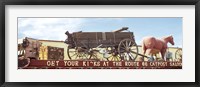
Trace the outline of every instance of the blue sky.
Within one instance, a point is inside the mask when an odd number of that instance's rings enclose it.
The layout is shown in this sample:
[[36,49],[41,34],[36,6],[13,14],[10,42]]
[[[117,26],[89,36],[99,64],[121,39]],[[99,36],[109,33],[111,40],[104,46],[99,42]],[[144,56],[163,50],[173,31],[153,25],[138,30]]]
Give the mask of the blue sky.
[[[129,27],[129,31],[134,33],[136,41],[136,43],[140,45],[143,37],[148,36],[153,36],[158,38],[162,38],[164,36],[173,35],[175,44],[174,47],[182,47],[182,18],[178,18],[174,17],[175,18],[18,18],[18,38],[20,39],[26,37],[30,37],[38,39],[59,40],[60,40],[64,41],[66,38],[65,31],[75,32],[75,31],[92,32],[110,32],[113,30],[119,29],[123,27]],[[167,44],[170,46],[172,45]]]

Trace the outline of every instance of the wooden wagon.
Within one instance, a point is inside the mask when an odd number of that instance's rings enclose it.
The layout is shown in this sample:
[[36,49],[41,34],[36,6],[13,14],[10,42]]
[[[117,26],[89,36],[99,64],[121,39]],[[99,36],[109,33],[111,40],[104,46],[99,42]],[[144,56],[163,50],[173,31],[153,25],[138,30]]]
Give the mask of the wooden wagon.
[[123,28],[116,31],[110,32],[81,32],[83,31],[70,33],[68,31],[65,33],[68,37],[65,41],[66,44],[68,44],[68,49],[67,51],[69,59],[74,60],[79,60],[98,59],[105,59],[111,61],[131,60],[135,60],[137,58],[138,52],[138,47],[135,41],[134,35],[133,32],[123,32],[121,31],[126,30],[129,28],[127,27],[123,27]]

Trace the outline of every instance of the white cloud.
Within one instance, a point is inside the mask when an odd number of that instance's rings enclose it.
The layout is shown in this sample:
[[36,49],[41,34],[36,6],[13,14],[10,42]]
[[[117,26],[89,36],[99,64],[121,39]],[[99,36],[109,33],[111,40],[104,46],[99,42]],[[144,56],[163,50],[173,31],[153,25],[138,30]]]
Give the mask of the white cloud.
[[19,18],[18,21],[18,28],[19,34],[23,35],[23,37],[28,37],[40,39],[57,40],[65,40],[66,38],[65,32],[67,31],[72,32],[79,31],[80,28],[83,23],[83,19],[77,18]]

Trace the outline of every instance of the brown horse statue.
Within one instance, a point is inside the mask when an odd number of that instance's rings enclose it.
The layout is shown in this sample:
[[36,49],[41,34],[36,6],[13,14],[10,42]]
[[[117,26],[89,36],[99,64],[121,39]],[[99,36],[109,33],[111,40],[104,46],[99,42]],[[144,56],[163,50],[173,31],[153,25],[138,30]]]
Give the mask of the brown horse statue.
[[142,49],[143,47],[143,52],[144,56],[147,51],[147,54],[153,56],[153,54],[156,54],[160,52],[162,59],[164,59],[166,62],[165,52],[166,54],[166,49],[168,48],[167,44],[168,42],[173,45],[174,45],[174,42],[173,37],[171,34],[170,36],[164,37],[160,39],[154,38],[156,37],[150,37],[152,36],[143,38]]

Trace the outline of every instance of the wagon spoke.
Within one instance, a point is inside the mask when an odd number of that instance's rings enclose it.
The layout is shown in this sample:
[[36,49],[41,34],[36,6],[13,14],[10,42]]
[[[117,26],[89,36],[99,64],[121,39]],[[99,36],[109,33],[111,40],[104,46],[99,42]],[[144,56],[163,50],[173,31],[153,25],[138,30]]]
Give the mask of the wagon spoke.
[[83,56],[85,56],[83,58],[87,59],[87,56],[84,52]]
[[122,53],[126,52],[125,49],[124,50],[120,50],[120,53]]
[[87,59],[87,54],[86,53],[82,53],[82,57],[83,59]]
[[128,46],[130,47],[131,45],[131,41],[130,41]]
[[77,57],[79,60],[81,56],[81,53],[77,53],[79,54]]
[[126,60],[130,59],[129,58],[129,56],[127,52],[126,54]]
[[116,60],[119,61],[118,55],[117,57],[116,55]]
[[126,40],[126,47],[128,47],[128,42]]
[[75,56],[77,53],[76,53],[71,56],[71,57]]
[[112,56],[112,60],[115,61],[116,60],[114,56]]
[[81,58],[83,59],[87,59],[88,58],[84,57],[85,53],[82,52]]
[[121,44],[125,47],[126,47],[124,43]]
[[130,50],[137,50],[137,48],[130,48]]
[[81,59],[83,54],[81,53],[80,52],[78,58],[77,56],[78,60]]
[[95,58],[93,59],[97,59],[98,58],[97,55],[93,54],[92,56]]
[[134,54],[130,52],[129,54],[133,56],[133,58],[135,54]]
[[136,54],[130,52],[131,56],[132,54],[133,59],[136,59]]
[[132,53],[128,53],[128,54],[131,59],[135,59],[134,58],[131,54]]
[[83,58],[87,58],[86,54],[83,54]]
[[75,58],[75,61],[79,55],[78,53]]
[[116,61],[115,57],[113,55],[113,60]]
[[114,57],[113,59],[113,55],[111,58],[111,61],[113,61]]
[[124,50],[126,49],[123,47],[120,47],[120,50],[122,48]]

